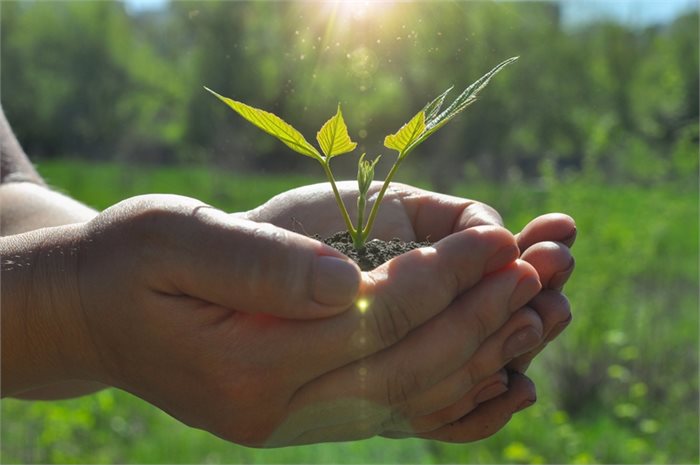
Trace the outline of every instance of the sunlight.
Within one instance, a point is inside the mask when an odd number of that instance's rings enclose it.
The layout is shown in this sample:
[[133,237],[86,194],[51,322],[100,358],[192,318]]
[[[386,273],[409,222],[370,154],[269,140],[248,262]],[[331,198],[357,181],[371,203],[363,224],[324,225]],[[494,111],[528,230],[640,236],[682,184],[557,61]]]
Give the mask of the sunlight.
[[324,9],[334,19],[340,21],[363,21],[377,19],[384,16],[394,7],[395,3],[391,1],[375,0],[326,0]]

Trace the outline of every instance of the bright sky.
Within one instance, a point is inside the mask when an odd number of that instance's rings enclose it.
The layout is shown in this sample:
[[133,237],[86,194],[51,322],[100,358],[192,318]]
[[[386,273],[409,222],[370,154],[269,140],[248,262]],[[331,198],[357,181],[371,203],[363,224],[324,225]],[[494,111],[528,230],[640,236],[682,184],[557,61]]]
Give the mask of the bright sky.
[[682,13],[694,9],[698,11],[700,0],[562,0],[563,8],[563,21],[568,24],[575,24],[603,18],[611,18],[627,24],[648,25],[669,22]]
[[136,12],[146,10],[156,10],[162,8],[169,0],[125,0],[125,3],[129,11]]
[[[684,12],[693,9],[698,9],[700,5],[700,0],[561,0],[563,7],[562,13],[564,22],[568,24],[576,24],[602,18],[614,18],[621,22],[626,23],[645,25],[667,22]],[[170,0],[125,0],[128,9],[133,12],[160,9]]]

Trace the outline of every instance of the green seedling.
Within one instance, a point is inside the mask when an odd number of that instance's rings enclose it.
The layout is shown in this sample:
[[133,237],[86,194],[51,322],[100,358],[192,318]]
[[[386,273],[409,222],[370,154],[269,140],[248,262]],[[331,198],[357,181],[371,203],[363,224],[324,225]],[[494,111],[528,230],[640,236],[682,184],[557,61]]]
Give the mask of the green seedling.
[[365,215],[367,195],[374,177],[374,168],[380,156],[371,161],[365,160],[365,153],[359,157],[357,178],[358,184],[357,221],[354,225],[338,190],[330,165],[331,158],[351,152],[356,148],[357,144],[351,140],[339,104],[336,114],[323,125],[316,136],[321,152],[308,142],[301,133],[276,115],[220,95],[207,87],[204,88],[217,97],[245,119],[269,134],[275,137],[294,151],[317,160],[321,165],[331,186],[337,203],[355,248],[361,251],[370,234],[382,200],[390,183],[403,160],[419,145],[476,100],[478,94],[489,82],[492,77],[506,66],[519,58],[513,57],[502,62],[463,91],[445,110],[441,110],[447,94],[451,91],[451,87],[430,102],[395,133],[387,136],[384,141],[384,146],[398,152],[397,158],[389,171],[365,222]]

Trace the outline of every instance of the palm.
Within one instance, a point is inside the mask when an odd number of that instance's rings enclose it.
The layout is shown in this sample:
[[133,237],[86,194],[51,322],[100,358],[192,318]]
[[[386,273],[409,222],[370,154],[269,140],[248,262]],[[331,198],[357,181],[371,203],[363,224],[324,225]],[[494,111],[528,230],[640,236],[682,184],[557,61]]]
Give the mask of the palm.
[[[468,225],[485,224],[501,224],[499,215],[484,205],[475,202],[425,191],[401,184],[392,184],[381,204],[379,214],[374,225],[371,237],[386,239],[397,237],[403,240],[427,239],[435,241]],[[345,229],[345,225],[329,185],[325,183],[306,186],[285,192],[246,214],[249,219],[270,223],[303,234],[325,237]],[[337,183],[340,193],[352,219],[356,219],[356,184],[350,181]],[[369,191],[368,211],[373,203],[373,195],[378,192],[381,184],[375,183]],[[432,208],[420,208],[428,204]]]

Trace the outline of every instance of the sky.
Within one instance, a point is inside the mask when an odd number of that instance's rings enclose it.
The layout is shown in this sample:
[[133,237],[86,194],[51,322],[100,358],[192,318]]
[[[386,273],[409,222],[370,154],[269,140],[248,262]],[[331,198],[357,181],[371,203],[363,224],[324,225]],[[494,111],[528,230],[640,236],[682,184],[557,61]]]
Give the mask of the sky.
[[[615,19],[622,23],[639,25],[643,26],[669,22],[680,14],[692,9],[698,9],[700,0],[561,0],[563,20],[565,24],[579,24],[602,18]],[[134,12],[158,9],[163,7],[170,0],[125,0],[128,10]]]
[[604,18],[615,19],[624,24],[649,25],[669,22],[681,14],[693,9],[697,10],[699,6],[699,0],[562,0],[563,8],[562,12],[564,24],[578,24]]

